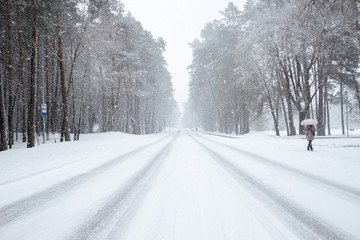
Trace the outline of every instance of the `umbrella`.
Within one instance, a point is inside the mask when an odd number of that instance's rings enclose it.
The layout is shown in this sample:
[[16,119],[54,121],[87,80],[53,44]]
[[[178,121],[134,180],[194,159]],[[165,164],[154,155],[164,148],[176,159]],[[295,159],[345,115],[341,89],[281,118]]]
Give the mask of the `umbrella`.
[[302,121],[301,120],[301,125],[316,125],[318,122],[316,120],[312,119],[306,119]]

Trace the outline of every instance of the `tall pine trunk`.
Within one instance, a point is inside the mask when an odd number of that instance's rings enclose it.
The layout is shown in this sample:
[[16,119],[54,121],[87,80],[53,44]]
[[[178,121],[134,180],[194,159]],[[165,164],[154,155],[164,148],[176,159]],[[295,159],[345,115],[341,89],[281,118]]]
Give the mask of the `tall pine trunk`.
[[76,132],[74,132],[74,141],[80,140],[79,139],[79,137],[81,132],[81,128],[82,120],[84,113],[84,85],[85,85],[83,81],[82,84],[81,95],[80,106],[79,115],[77,127],[75,127],[76,131],[75,129]]
[[[54,134],[58,131],[57,122],[58,116],[57,112],[58,106],[58,98],[59,78],[59,70],[57,58],[53,57],[51,63],[52,61],[52,73],[54,80],[53,84],[54,88],[50,94],[49,95],[50,103],[48,107],[49,111],[49,113],[47,117],[47,122],[49,122],[50,127],[49,125],[50,131],[53,135]],[[52,45],[53,49],[56,49],[56,41],[52,39]]]
[[[46,90],[46,97],[47,111],[46,132],[47,140],[50,140],[50,119],[49,114],[51,114],[51,110],[50,112],[51,106],[51,95],[50,88],[49,69],[49,56],[48,51],[45,51],[45,72]],[[48,38],[49,37],[46,37],[45,42],[45,46],[48,46],[49,43]]]
[[58,24],[57,28],[58,32],[58,39],[59,55],[58,53],[59,59],[61,84],[62,102],[63,117],[62,121],[61,136],[65,138],[65,141],[71,141],[70,132],[69,120],[68,113],[68,105],[66,77],[65,59],[64,54],[64,49],[62,37],[61,35],[62,29],[61,23],[59,19],[58,20]]
[[6,135],[6,125],[5,106],[4,87],[2,86],[4,86],[2,78],[2,69],[0,64],[0,151],[4,151],[7,150]]
[[8,49],[8,144],[10,149],[11,149],[13,144],[14,144],[13,127],[13,120],[14,106],[15,104],[13,98],[13,62],[12,57],[13,59],[12,44],[12,29],[11,10],[12,0],[8,0],[7,13],[8,14],[7,19],[7,35],[8,45],[7,43]]
[[37,25],[38,19],[38,14],[35,8],[33,9],[34,13],[33,12],[34,16],[32,39],[32,52],[30,62],[30,71],[29,92],[30,90],[29,99],[29,106],[27,126],[28,126],[27,134],[28,138],[27,147],[30,148],[35,146],[35,126],[36,104],[36,76],[37,64],[38,46],[37,48],[38,42],[38,29]]
[[[19,54],[19,81],[21,85],[22,90],[20,100],[21,98],[21,105],[20,109],[22,113],[21,116],[21,126],[22,138],[22,142],[26,142],[26,113],[27,107],[26,109],[27,97],[27,91],[26,93],[27,86],[25,82],[24,69],[24,65],[25,60],[24,53],[23,34],[20,27],[19,27],[18,30],[18,34]],[[21,12],[19,7],[17,7],[16,12],[17,10],[16,21],[16,25],[20,26],[20,24]],[[20,119],[17,120],[20,121]]]

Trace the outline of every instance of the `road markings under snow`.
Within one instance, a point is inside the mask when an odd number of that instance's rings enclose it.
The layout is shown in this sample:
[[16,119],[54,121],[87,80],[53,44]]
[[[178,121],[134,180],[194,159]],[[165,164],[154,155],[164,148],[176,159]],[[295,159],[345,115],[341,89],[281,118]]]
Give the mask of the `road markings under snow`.
[[[355,239],[350,232],[332,223],[322,215],[297,203],[285,193],[254,176],[255,172],[243,165],[235,161],[243,157],[253,164],[264,168],[268,168],[280,175],[304,185],[322,189],[328,188],[328,195],[341,195],[348,191],[344,199],[352,201],[353,206],[360,208],[356,190],[342,186],[301,170],[267,159],[220,142],[212,141],[194,132],[172,134],[158,141],[138,148],[117,158],[89,169],[83,173],[73,175],[49,188],[1,207],[0,212],[0,239],[93,239],[97,240],[104,239],[187,239],[277,239]],[[6,184],[7,188],[15,183],[21,185],[34,176],[41,179],[45,172],[39,172]],[[50,169],[46,174],[52,175],[55,169]],[[68,164],[67,168],[74,168],[75,164]],[[1,185],[0,191],[5,188]]]
[[168,155],[178,136],[177,134],[171,141],[164,146],[155,156],[132,177],[123,185],[120,185],[119,187],[99,210],[97,210],[96,214],[88,219],[73,233],[66,238],[70,240],[81,239],[117,239],[121,238],[121,233],[126,229],[126,225],[131,221],[131,216],[134,212],[136,207],[140,204],[142,195],[146,193],[147,188],[151,185],[152,180],[161,166],[162,163]]
[[[0,210],[1,214],[0,219],[0,228],[5,225],[23,216],[35,211],[53,199],[57,198],[75,189],[79,186],[86,183],[90,179],[95,178],[99,175],[103,173],[125,161],[148,148],[151,148],[153,145],[163,141],[168,138],[168,136],[159,140],[144,146],[139,147],[132,151],[127,153],[101,165],[96,167],[85,173],[79,174],[60,182],[53,186],[45,190],[30,196],[7,205],[1,207]],[[19,180],[9,182],[5,185],[19,181],[24,181],[24,177]],[[31,177],[35,176],[36,174],[32,174]],[[37,174],[43,174],[43,172],[41,172]],[[53,169],[48,170],[52,171]]]

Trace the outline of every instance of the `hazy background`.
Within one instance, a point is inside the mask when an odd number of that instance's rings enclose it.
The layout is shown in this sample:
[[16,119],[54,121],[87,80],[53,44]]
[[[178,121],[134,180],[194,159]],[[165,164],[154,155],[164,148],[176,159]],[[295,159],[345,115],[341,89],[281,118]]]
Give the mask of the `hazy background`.
[[[182,103],[186,102],[188,95],[188,88],[187,86],[189,79],[187,68],[191,63],[192,57],[192,51],[188,44],[192,42],[195,38],[199,38],[201,31],[207,22],[211,22],[215,19],[219,19],[221,16],[220,11],[224,11],[230,1],[224,0],[209,1],[207,0],[170,0],[155,0],[151,1],[137,0],[121,0],[125,5],[125,11],[129,11],[142,25],[145,29],[151,32],[155,38],[162,37],[167,44],[166,48],[165,57],[168,64],[168,69],[172,76],[172,80],[175,91],[174,96],[182,110]],[[247,0],[234,0],[233,3],[241,10]]]

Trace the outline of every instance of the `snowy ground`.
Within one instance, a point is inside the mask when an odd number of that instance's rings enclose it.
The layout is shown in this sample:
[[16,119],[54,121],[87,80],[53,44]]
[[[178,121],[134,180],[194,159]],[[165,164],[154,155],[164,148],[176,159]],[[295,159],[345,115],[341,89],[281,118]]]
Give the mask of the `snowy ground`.
[[[50,143],[31,149],[24,149],[20,143],[14,149],[0,153],[0,239],[37,239],[127,239],[131,240],[142,239],[216,240],[229,239],[360,239],[360,138],[333,137],[317,138],[314,142],[314,152],[306,151],[306,141],[302,136],[290,137],[276,137],[264,132],[231,138],[184,130],[180,132],[146,136],[135,136],[117,133],[83,135],[79,142]],[[360,134],[352,131],[351,136]]]

